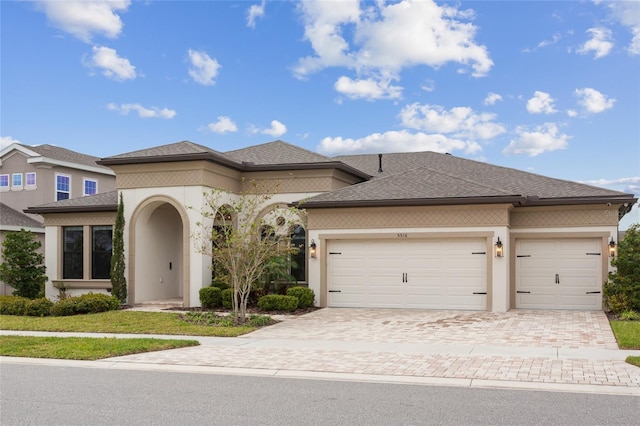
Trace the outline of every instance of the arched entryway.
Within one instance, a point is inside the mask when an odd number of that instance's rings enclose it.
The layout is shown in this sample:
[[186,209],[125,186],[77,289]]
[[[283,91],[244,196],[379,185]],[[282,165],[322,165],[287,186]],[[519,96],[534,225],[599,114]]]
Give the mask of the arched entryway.
[[156,196],[143,201],[138,207],[132,216],[130,228],[130,271],[129,300],[135,303],[145,303],[162,301],[181,302],[184,307],[189,305],[189,280],[188,219],[183,207],[175,200],[165,196]]

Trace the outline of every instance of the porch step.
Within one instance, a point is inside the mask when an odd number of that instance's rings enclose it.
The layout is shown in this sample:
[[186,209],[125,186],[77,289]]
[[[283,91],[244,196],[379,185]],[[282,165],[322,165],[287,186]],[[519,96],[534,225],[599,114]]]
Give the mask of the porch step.
[[158,308],[163,309],[170,308],[183,307],[183,303],[182,299],[167,299],[163,300],[156,300],[146,301],[135,303],[134,307],[149,308]]

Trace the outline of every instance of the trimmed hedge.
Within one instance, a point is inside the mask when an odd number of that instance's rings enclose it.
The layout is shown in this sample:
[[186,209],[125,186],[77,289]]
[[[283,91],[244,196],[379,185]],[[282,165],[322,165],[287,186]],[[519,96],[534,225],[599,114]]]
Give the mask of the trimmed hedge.
[[204,287],[199,290],[199,296],[202,307],[206,309],[211,309],[222,306],[222,290],[218,287]]
[[222,289],[220,290],[224,290],[231,287],[230,286],[228,283],[228,282],[220,280],[213,280],[211,283],[211,287],[216,287]]
[[31,300],[26,307],[25,315],[30,316],[44,317],[51,315],[51,311],[55,303],[48,299],[43,297]]
[[221,291],[222,305],[224,308],[231,309],[233,308],[233,289],[229,288],[228,288]]
[[97,313],[120,309],[120,300],[114,296],[110,296],[103,294],[95,294],[90,292],[90,293],[67,298],[55,303],[51,310],[51,314],[55,316],[67,316],[79,314]]
[[10,296],[0,296],[0,314],[5,315],[25,315],[28,305],[31,300],[27,298],[19,296]]
[[298,298],[294,296],[284,295],[272,294],[270,295],[262,296],[258,301],[258,307],[263,310],[268,311],[283,311],[290,312],[295,311],[298,307]]
[[305,287],[298,286],[287,289],[286,296],[295,296],[298,300],[298,308],[302,308],[301,309],[313,306],[314,304],[315,295],[312,289]]

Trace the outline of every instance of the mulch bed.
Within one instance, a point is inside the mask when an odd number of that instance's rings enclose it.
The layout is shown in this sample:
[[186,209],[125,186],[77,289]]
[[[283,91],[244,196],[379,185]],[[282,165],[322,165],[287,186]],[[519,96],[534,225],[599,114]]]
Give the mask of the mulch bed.
[[[302,315],[321,309],[317,307],[310,307],[302,309],[298,309],[294,312],[278,311],[266,311],[262,310],[255,306],[247,306],[247,314],[270,315],[285,315],[298,316]],[[175,311],[179,311],[208,312],[224,313],[225,312],[230,313],[233,311],[230,309],[221,307],[214,309],[207,309],[200,307],[170,307],[163,310]]]

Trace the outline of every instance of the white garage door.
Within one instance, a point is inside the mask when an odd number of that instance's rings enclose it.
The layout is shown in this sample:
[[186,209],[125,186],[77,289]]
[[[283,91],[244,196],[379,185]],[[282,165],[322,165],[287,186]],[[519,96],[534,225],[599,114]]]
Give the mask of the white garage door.
[[368,307],[436,309],[487,310],[486,239],[472,240],[448,240],[444,241],[424,240],[334,240],[328,242],[328,262],[327,267],[328,307]]
[[557,309],[598,310],[602,309],[602,255],[602,239],[582,239],[536,240],[523,239],[516,241],[516,307],[530,309]]

